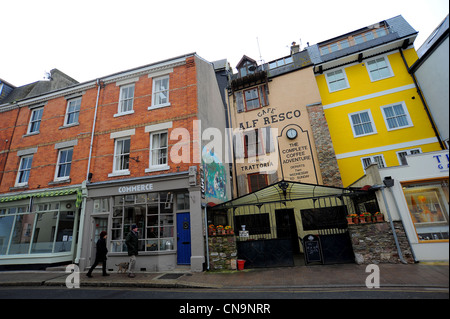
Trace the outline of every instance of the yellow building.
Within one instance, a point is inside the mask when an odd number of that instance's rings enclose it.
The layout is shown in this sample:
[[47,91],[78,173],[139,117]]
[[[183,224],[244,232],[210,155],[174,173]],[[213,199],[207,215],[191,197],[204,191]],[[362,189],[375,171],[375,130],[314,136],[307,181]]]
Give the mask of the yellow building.
[[344,187],[350,185],[365,174],[365,168],[372,163],[377,163],[380,168],[404,165],[406,155],[435,151],[443,149],[416,85],[407,69],[419,58],[413,46],[417,33],[400,15],[375,24],[308,47],[308,52],[314,65],[314,71],[320,93],[323,108],[328,125]]

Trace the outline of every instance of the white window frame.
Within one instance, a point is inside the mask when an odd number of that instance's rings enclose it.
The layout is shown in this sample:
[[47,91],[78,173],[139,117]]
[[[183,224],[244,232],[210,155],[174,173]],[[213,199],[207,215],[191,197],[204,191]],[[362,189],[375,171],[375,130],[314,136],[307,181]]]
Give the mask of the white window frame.
[[[27,132],[27,134],[36,134],[40,133],[40,126],[42,119],[44,107],[39,107],[39,108],[35,108],[31,110],[31,114]],[[34,113],[41,111],[40,118],[33,121]],[[33,124],[39,122],[39,126],[37,130],[35,130],[31,131]]]
[[[383,116],[387,130],[390,131],[402,129],[412,127],[413,125],[412,121],[407,108],[405,102],[400,102],[387,105],[381,106],[381,112]],[[397,105],[401,105],[404,112],[404,115],[408,124],[406,125],[390,128],[388,123],[388,119],[385,113],[385,109],[387,108],[396,106]],[[395,118],[398,118],[400,116],[395,116]],[[399,121],[396,120],[397,125]]]
[[[69,171],[69,175],[62,176],[58,176],[59,170],[62,165],[66,165],[70,164],[71,166],[73,159],[73,148],[65,148],[63,149],[59,149],[58,154],[57,164],[56,167],[54,180],[56,181],[60,181],[67,180],[70,178],[70,172],[71,168]],[[61,163],[61,158],[62,152],[66,152],[68,151],[72,151],[72,154],[70,162],[67,161],[63,163]]]
[[[114,115],[114,117],[131,114],[135,113],[134,112],[134,102],[135,82],[130,84],[120,86],[120,93],[118,107],[118,113]],[[122,106],[124,101],[128,101],[131,100],[131,110],[129,110],[123,111],[123,107]],[[126,89],[128,93],[128,89],[132,87],[133,88],[132,93],[133,91],[133,95],[131,98],[127,96],[125,98],[125,91]]]
[[[390,64],[389,60],[387,56],[379,56],[369,60],[366,60],[365,64],[367,72],[368,72],[371,82],[374,82],[389,78],[394,76],[394,74]],[[377,60],[381,60],[382,58],[386,64],[386,68],[389,73],[387,76],[376,78],[373,76],[372,72],[377,71],[378,71],[382,68],[378,68],[375,70],[370,70],[369,67],[369,62],[371,62],[375,61],[376,64],[377,62]]]
[[[355,138],[360,137],[372,135],[377,133],[376,127],[370,109],[366,109],[368,110],[364,110],[348,114],[349,119],[353,134]],[[369,117],[370,121],[371,127],[373,131],[368,133],[358,134],[356,132],[355,128],[355,124],[353,121],[352,116],[357,114],[361,114],[363,113],[367,113]]]
[[401,153],[406,153],[405,156],[416,154],[418,154],[422,153],[422,152],[421,148],[413,148],[415,149],[410,149],[398,151],[396,153],[400,165],[407,165],[407,162],[402,162],[402,158],[405,158],[403,157],[401,155]]
[[[75,125],[79,124],[79,115],[81,107],[81,97],[76,98],[72,99],[71,99],[67,101],[66,114],[65,112],[64,126],[68,126]],[[70,114],[74,114],[77,113],[76,117],[76,121],[69,123],[68,124],[69,116]],[[76,108],[78,106],[78,110],[76,109],[74,110],[76,111],[70,112],[69,110],[72,104],[73,103],[74,103]]]
[[[346,73],[344,68],[340,68],[342,69],[338,69],[325,73],[325,77],[328,88],[330,93],[336,92],[350,88],[350,86],[347,78]],[[342,72],[343,78],[343,79],[338,80],[340,81],[344,81],[345,85],[346,86],[337,89],[333,89],[332,87],[332,83],[337,82],[337,81],[331,81],[330,77],[333,76],[329,74],[331,74],[335,75],[336,73],[337,72]]]
[[[109,177],[125,175],[129,175],[130,174],[129,165],[129,161],[131,150],[131,138],[132,137],[128,136],[127,137],[119,138],[115,139],[114,143],[115,145],[114,149],[113,166],[113,171],[112,173],[107,176]],[[120,152],[122,147],[119,147],[119,142],[122,142],[126,140],[130,140],[130,149],[129,153],[118,153]],[[121,169],[117,167],[119,162],[119,157],[124,156],[125,156],[128,155],[128,168],[126,169]]]
[[[379,168],[383,168],[387,167],[386,164],[386,162],[383,154],[378,154],[369,156],[362,157],[360,158],[364,172],[366,171],[366,169],[369,165],[366,166],[364,163],[364,160],[370,159],[371,163],[377,164]],[[377,158],[381,159],[381,163],[382,165],[380,167],[380,162],[375,159]]]
[[[171,105],[170,100],[170,94],[169,96],[170,90],[170,77],[169,75],[165,75],[163,76],[155,77],[153,78],[152,91],[152,106],[148,109],[153,109],[170,106]],[[156,89],[158,80],[159,81],[163,81],[163,80],[167,79],[167,87],[166,89],[157,91]],[[163,103],[157,103],[157,95],[163,92],[166,92],[167,97],[167,101]]]
[[[152,131],[150,134],[149,156],[149,168],[144,171],[146,172],[150,172],[157,171],[166,170],[170,169],[169,162],[169,147],[168,143],[169,141],[169,137],[168,130],[160,130],[158,131]],[[163,149],[167,150],[166,151],[166,163],[160,164],[152,164],[153,162],[153,151],[159,150]],[[158,149],[154,149],[153,141],[153,137],[159,134],[160,142],[161,145],[161,134],[165,134],[164,133],[166,134],[166,146],[164,147],[159,146]],[[159,151],[158,153],[158,159],[159,157]]]
[[[33,158],[33,155],[31,155],[21,156],[19,166],[16,178],[15,186],[24,186],[28,185],[29,178],[30,176]],[[20,182],[20,179],[23,171],[24,172],[26,171],[28,172],[27,175],[26,181],[24,181]],[[30,159],[29,165],[31,166],[24,168],[22,168],[22,166],[23,164],[25,159]]]

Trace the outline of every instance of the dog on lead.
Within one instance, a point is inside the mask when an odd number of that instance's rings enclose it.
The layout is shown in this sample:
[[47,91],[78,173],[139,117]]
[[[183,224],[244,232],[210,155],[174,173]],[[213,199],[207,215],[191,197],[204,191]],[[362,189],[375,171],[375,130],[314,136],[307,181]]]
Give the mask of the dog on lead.
[[117,273],[126,273],[126,270],[127,272],[129,266],[129,262],[123,262],[115,265],[119,267],[118,268]]

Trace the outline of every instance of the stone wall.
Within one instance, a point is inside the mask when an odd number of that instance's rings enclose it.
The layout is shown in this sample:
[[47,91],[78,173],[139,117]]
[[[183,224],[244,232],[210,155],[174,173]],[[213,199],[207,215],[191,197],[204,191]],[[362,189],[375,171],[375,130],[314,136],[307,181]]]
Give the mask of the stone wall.
[[[352,242],[353,249],[355,256],[355,263],[360,264],[396,263],[401,263],[392,230],[388,222],[383,222],[379,223],[367,223],[363,224],[349,225],[348,229]],[[405,231],[401,222],[394,222],[394,226],[399,244],[402,252],[403,259],[409,263],[414,263],[414,261],[409,243]]]
[[315,144],[320,168],[322,175],[323,184],[327,186],[341,187],[343,186],[339,169],[337,162],[335,153],[329,130],[323,109],[322,104],[318,103],[307,106],[308,115],[311,126]]
[[226,235],[222,236],[212,236],[208,238],[209,252],[209,258],[210,270],[219,270],[224,269],[229,270],[236,269],[237,250],[236,243],[236,237],[233,235]]

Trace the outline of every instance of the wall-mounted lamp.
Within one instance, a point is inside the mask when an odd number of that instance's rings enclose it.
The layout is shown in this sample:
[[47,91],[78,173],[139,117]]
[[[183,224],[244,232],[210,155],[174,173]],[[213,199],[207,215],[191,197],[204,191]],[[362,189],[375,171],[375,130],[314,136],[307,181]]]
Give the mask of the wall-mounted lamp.
[[135,157],[128,157],[131,159],[135,161],[136,162],[140,162],[139,157],[139,156]]

